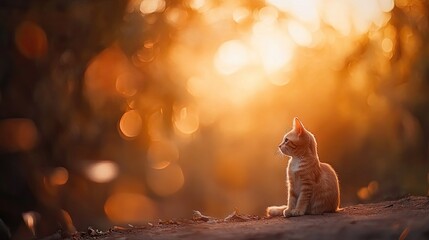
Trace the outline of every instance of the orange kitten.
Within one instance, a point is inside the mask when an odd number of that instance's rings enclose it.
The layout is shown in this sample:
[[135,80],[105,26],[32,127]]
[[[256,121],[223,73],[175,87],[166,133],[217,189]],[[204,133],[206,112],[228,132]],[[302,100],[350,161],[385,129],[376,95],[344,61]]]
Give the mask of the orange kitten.
[[287,206],[272,206],[267,208],[267,216],[282,216],[286,217],[299,216],[306,214],[322,214],[326,212],[334,212],[338,210],[340,201],[338,179],[336,173],[329,164],[320,162],[317,152],[317,144],[314,135],[306,130],[298,118],[294,118],[293,125],[293,129],[284,136],[283,140],[279,146],[279,150],[285,155],[291,156],[286,171],[287,175],[288,197]]

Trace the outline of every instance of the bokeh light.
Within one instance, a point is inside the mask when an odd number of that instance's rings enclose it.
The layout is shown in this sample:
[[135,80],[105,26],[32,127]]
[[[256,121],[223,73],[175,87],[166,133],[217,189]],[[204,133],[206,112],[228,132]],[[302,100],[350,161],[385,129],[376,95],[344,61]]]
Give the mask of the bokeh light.
[[37,143],[38,136],[38,132],[37,128],[32,120],[28,119],[20,118],[15,118],[9,119],[0,120],[0,149],[1,149],[13,152],[18,151],[27,151],[33,149]]
[[389,38],[384,38],[382,42],[382,50],[387,53],[390,53],[393,49],[393,41]]
[[26,212],[22,213],[22,217],[26,225],[31,231],[34,237],[35,235],[36,237],[36,233],[35,229],[36,225],[39,220],[39,215],[37,212],[33,211],[28,211],[30,212]]
[[279,70],[292,60],[294,53],[294,45],[292,41],[290,36],[287,35],[287,32],[280,28],[276,25],[267,25],[263,22],[259,22],[254,24],[253,29],[253,33],[251,38],[251,42],[253,46],[256,50],[260,60],[260,62],[264,69],[268,73],[272,73]]
[[287,26],[288,28],[289,33],[291,36],[294,42],[302,46],[310,46],[312,43],[312,35],[310,31],[309,31],[302,25],[299,22],[295,21],[289,21]]
[[200,12],[207,10],[210,6],[209,0],[188,0],[188,3],[191,8],[197,10],[202,11]]
[[379,187],[379,185],[377,181],[371,181],[368,185],[368,186],[360,188],[358,192],[357,193],[358,197],[362,200],[368,200],[374,196],[378,191]]
[[105,213],[110,220],[116,223],[140,223],[144,221],[151,220],[155,218],[157,212],[156,208],[156,204],[150,199],[142,194],[132,193],[127,193],[121,192],[119,193],[115,193],[108,198],[104,205],[104,209]]
[[176,128],[182,133],[185,134],[191,134],[198,130],[199,126],[199,117],[195,111],[194,110],[187,107],[183,107],[183,108],[178,109],[175,113],[174,123]]
[[232,40],[224,43],[220,46],[217,53],[215,57],[214,64],[217,70],[222,74],[228,75],[233,73],[239,70],[247,64],[249,60],[250,56],[248,50],[244,44],[237,40]]
[[149,169],[146,176],[147,180],[147,184],[154,193],[160,196],[168,196],[173,194],[180,190],[183,186],[185,181],[184,175],[181,168],[178,164],[173,164],[173,163],[162,169]]
[[250,10],[244,7],[239,7],[235,9],[234,10],[232,16],[233,20],[237,23],[239,23],[243,21],[250,16],[251,13]]
[[147,123],[148,133],[149,136],[152,141],[160,141],[164,139],[165,137],[165,120],[164,115],[162,109],[158,111],[157,111],[150,116]]
[[86,69],[84,78],[85,82],[85,92],[94,108],[101,108],[110,99],[114,99],[118,96],[117,92],[118,92],[126,96],[132,96],[135,91],[136,77],[130,60],[126,56],[122,49],[117,44],[113,44],[105,49],[93,58]]
[[134,76],[130,73],[127,72],[127,73],[120,74],[116,80],[116,88],[118,92],[128,97],[130,97],[136,94],[137,92],[136,85],[136,81],[135,76]]
[[88,165],[85,169],[86,176],[91,180],[98,183],[105,183],[111,181],[115,178],[116,178],[119,172],[119,170],[117,164],[111,161],[100,161],[89,164]]
[[54,169],[53,169],[50,175],[49,176],[49,181],[51,185],[57,186],[66,184],[68,180],[69,176],[68,170],[63,167],[58,167]]
[[132,138],[137,136],[141,133],[143,122],[142,124],[142,119],[138,111],[134,110],[130,110],[130,111],[125,112],[122,116],[119,122],[119,129],[121,133],[125,136],[129,138]]
[[45,31],[40,27],[37,23],[29,21],[25,21],[20,24],[16,30],[15,35],[15,43],[20,53],[24,56],[29,59],[38,59],[46,55],[47,50],[48,46],[48,43]]
[[161,140],[159,141],[154,141],[149,144],[149,147],[147,151],[147,158],[150,166],[155,169],[162,169],[166,167],[171,163],[177,161],[179,157],[179,151],[177,147],[174,142],[167,140]]
[[73,221],[70,215],[66,210],[62,209],[61,208],[61,212],[63,216],[66,226],[67,231],[71,233],[75,233],[76,231],[76,229],[73,223]]
[[168,8],[166,12],[166,19],[169,24],[174,26],[178,28],[183,26],[185,24],[188,17],[188,13],[184,10],[180,8]]
[[141,4],[140,5],[140,9],[141,13],[145,14],[149,14],[163,11],[165,8],[165,4],[166,4],[164,0],[142,0]]

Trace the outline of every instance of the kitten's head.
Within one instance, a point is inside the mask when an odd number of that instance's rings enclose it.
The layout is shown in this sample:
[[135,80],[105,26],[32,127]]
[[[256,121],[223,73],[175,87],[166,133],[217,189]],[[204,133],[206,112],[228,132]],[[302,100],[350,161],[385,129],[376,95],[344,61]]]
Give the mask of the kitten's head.
[[316,154],[316,141],[313,135],[309,131],[304,128],[304,126],[299,119],[295,117],[293,121],[293,129],[285,134],[282,141],[278,147],[282,154],[287,155],[293,157],[298,157],[303,156],[307,154]]

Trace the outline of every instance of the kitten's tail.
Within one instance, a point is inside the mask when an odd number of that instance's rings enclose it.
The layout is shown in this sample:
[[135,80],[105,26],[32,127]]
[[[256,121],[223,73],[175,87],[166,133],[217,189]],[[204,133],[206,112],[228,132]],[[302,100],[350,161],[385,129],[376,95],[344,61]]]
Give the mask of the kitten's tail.
[[283,216],[283,211],[288,207],[285,205],[281,205],[283,206],[271,206],[266,209],[266,215],[269,217],[279,216]]

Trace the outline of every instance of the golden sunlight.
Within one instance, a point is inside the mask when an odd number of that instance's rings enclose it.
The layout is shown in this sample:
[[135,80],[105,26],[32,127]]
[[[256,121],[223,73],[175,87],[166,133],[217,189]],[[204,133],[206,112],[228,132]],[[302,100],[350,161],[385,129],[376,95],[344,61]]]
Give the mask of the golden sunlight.
[[268,3],[276,7],[280,10],[287,13],[291,14],[295,18],[300,21],[304,22],[313,26],[318,26],[320,21],[319,14],[319,9],[321,2],[320,0],[307,0],[295,1],[273,0],[267,0],[267,4]]
[[232,16],[233,20],[237,23],[239,23],[243,21],[250,16],[251,13],[250,10],[244,7],[240,7],[235,9],[234,10]]
[[288,31],[294,42],[301,46],[310,46],[312,43],[312,36],[311,32],[307,30],[304,26],[297,21],[289,21],[287,25],[288,29]]
[[[0,30],[0,49],[5,51],[0,60],[0,162],[4,163],[0,176],[7,187],[0,187],[0,195],[8,196],[2,207],[20,219],[1,217],[1,221],[25,238],[43,238],[45,233],[59,236],[57,223],[61,223],[62,236],[83,228],[71,236],[107,237],[131,234],[141,226],[151,232],[188,224],[183,221],[157,219],[188,219],[194,208],[215,219],[224,216],[237,206],[239,211],[233,218],[263,216],[267,206],[285,204],[287,192],[284,185],[288,158],[277,147],[292,128],[296,116],[317,139],[317,144],[311,139],[313,158],[329,163],[341,179],[341,206],[379,201],[389,196],[429,194],[429,175],[427,167],[429,130],[429,0],[126,0],[104,1],[26,1],[2,0],[2,24],[7,27]],[[355,172],[370,166],[372,171]],[[399,180],[390,181],[393,173]],[[15,203],[13,197],[23,200]],[[137,223],[135,228],[126,224]]]
[[[336,31],[336,35],[353,39],[371,30],[376,30],[384,27],[390,18],[390,12],[393,7],[393,0],[366,0],[360,1],[314,0],[292,1],[267,0],[266,5],[251,12],[249,6],[237,4],[214,7],[211,1],[201,0],[188,1],[191,8],[198,10],[203,18],[213,19],[203,23],[208,32],[213,31],[231,40],[222,40],[221,44],[215,40],[207,39],[206,44],[216,46],[215,54],[209,51],[193,55],[192,61],[197,64],[190,66],[179,63],[190,61],[186,58],[192,51],[192,45],[187,45],[183,43],[172,46],[171,57],[181,65],[180,70],[188,75],[187,86],[188,92],[199,99],[196,105],[200,107],[200,112],[197,116],[207,115],[204,109],[221,99],[226,102],[241,106],[264,89],[266,80],[276,86],[284,86],[294,77],[296,65],[301,64],[301,48],[314,49],[323,49],[332,45],[332,30]],[[387,54],[391,55],[394,47],[393,36],[390,32],[380,44],[382,50]],[[175,128],[181,131],[180,122],[176,120],[187,115],[185,110],[175,110]],[[214,77],[210,70],[201,70],[206,69],[207,57],[213,62],[212,69],[221,75]],[[183,38],[191,40],[194,33],[191,26],[184,34]],[[240,35],[235,34],[229,26],[237,26],[240,30]],[[344,44],[344,49],[350,48]],[[213,116],[219,115],[217,111]],[[193,124],[195,129],[198,124]]]
[[265,23],[266,24],[273,24],[277,21],[279,14],[277,9],[271,6],[268,6],[261,8],[258,13],[258,17],[260,21]]
[[116,178],[119,172],[119,170],[117,164],[111,161],[97,161],[99,162],[92,163],[88,165],[85,169],[86,176],[91,180],[98,183],[104,183],[109,182]]
[[393,7],[393,0],[381,0],[377,1],[373,0],[363,0],[361,1],[328,1],[323,5],[322,12],[322,17],[325,22],[330,25],[339,32],[346,36],[352,34],[362,34],[368,31],[372,27],[381,28],[391,16],[387,13],[391,11]]
[[228,75],[236,72],[245,66],[249,62],[250,54],[245,44],[238,40],[231,40],[222,44],[219,48],[214,60],[214,64],[218,72],[225,75]]
[[192,95],[196,97],[204,97],[204,95],[210,91],[207,81],[207,80],[202,79],[201,77],[193,76],[194,77],[190,77],[187,82],[187,91]]
[[188,0],[188,3],[191,8],[196,10],[203,11],[207,9],[208,7],[208,0]]
[[221,185],[225,186],[223,187],[234,189],[234,190],[244,188],[249,180],[249,175],[245,168],[246,163],[241,159],[237,158],[237,156],[222,156],[217,158],[217,160],[213,170],[214,172],[216,181]]
[[166,11],[166,19],[169,24],[176,27],[180,27],[184,25],[188,17],[188,15],[186,11],[180,8],[168,8]]
[[279,70],[292,60],[294,52],[294,45],[289,35],[278,26],[276,25],[268,25],[263,22],[258,22],[254,24],[251,38],[251,42],[257,53],[264,70],[268,73],[272,73]]
[[387,13],[388,12],[392,11],[394,7],[395,3],[395,1],[393,0],[378,0],[378,2],[379,6],[382,11]]

